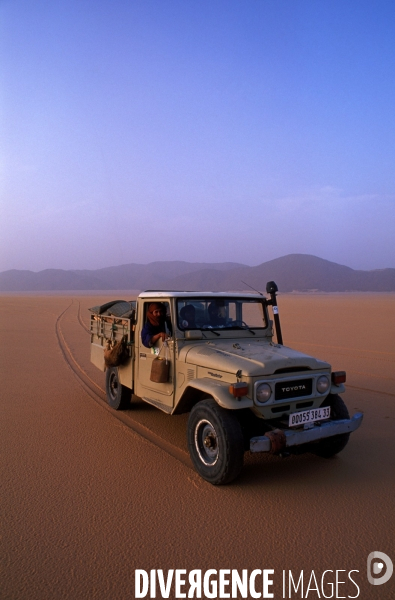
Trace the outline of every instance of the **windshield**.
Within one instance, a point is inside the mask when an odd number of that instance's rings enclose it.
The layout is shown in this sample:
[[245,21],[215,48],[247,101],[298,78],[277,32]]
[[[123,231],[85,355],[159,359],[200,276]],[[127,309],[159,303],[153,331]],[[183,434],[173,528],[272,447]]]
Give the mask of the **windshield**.
[[258,299],[238,298],[212,298],[190,298],[177,300],[177,312],[178,326],[180,330],[201,329],[247,329],[266,328],[267,325],[265,317],[266,313],[264,307],[263,301]]

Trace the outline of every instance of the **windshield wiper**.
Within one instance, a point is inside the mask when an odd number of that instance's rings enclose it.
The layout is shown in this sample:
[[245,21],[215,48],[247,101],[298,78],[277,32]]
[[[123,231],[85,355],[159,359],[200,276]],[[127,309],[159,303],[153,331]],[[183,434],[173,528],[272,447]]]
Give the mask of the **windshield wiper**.
[[212,326],[207,326],[205,325],[200,328],[203,331],[209,331],[213,333],[217,336],[220,336],[220,333],[219,333],[212,328]]
[[243,321],[240,320],[233,323],[232,329],[240,329],[247,330],[254,335],[256,335],[256,332],[251,329],[250,328],[244,321]]

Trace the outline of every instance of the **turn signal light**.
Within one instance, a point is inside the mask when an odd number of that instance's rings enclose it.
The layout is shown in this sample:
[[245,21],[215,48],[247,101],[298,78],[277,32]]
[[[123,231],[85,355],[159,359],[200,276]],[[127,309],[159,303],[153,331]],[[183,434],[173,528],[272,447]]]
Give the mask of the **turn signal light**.
[[238,383],[234,383],[229,386],[229,392],[235,397],[242,397],[247,395],[248,393],[248,384],[244,382],[236,382]]
[[338,385],[346,382],[346,372],[344,371],[339,371],[335,372],[332,372],[331,379],[333,384]]

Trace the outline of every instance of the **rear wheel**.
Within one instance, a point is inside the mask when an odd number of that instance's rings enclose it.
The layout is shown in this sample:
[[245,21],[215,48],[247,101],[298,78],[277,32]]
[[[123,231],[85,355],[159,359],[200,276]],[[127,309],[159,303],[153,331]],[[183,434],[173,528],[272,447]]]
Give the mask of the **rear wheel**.
[[[343,450],[347,444],[350,436],[349,432],[321,440],[314,445],[314,453],[319,456],[326,458],[329,458],[337,454]],[[337,421],[335,420],[349,419],[349,412],[342,398],[339,395],[329,394],[322,406],[331,406],[331,419]]]
[[109,405],[116,410],[121,410],[127,408],[130,402],[131,398],[131,390],[120,383],[119,379],[118,368],[114,367],[106,369],[106,390],[107,400]]
[[222,408],[212,399],[205,399],[196,404],[191,411],[188,423],[188,443],[190,455],[196,469],[203,479],[215,485],[222,485],[230,482],[238,476],[243,466],[244,448],[244,441],[241,427],[233,412]]

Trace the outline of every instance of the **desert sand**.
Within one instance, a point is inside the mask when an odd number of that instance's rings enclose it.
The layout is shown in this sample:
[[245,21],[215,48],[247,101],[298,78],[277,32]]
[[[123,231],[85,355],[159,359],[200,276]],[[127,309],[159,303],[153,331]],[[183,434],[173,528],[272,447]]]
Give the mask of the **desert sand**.
[[[34,600],[73,599],[124,600],[134,598],[134,569],[238,569],[274,569],[274,598],[283,598],[282,570],[320,577],[325,570],[341,570],[340,581],[347,581],[347,572],[353,570],[360,598],[387,600],[395,597],[395,575],[385,585],[371,586],[366,578],[366,559],[372,551],[386,552],[395,561],[394,532],[395,482],[395,294],[280,295],[278,299],[284,343],[330,362],[334,368],[347,370],[347,390],[344,398],[351,413],[364,411],[364,421],[340,456],[327,460],[308,454],[286,458],[246,454],[244,471],[232,485],[216,488],[202,480],[192,469],[186,446],[186,415],[171,417],[134,398],[129,410],[119,414],[106,406],[103,374],[89,363],[88,307],[116,297],[113,293],[100,296],[66,295],[4,295],[0,298],[2,383],[0,433],[1,455],[1,600]],[[339,586],[339,597],[357,596],[357,588],[349,582]],[[324,597],[311,590],[307,598]]]

